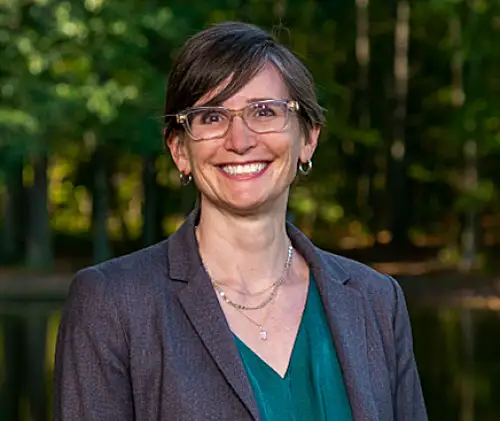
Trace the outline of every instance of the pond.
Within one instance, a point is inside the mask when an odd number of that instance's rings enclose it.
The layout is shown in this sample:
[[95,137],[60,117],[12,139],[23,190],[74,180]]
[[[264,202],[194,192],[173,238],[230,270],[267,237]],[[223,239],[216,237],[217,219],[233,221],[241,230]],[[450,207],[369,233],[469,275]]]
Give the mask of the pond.
[[[500,312],[451,308],[439,308],[412,303],[410,299],[409,305],[415,340],[415,351],[430,420],[435,421],[500,421]],[[5,303],[0,298],[0,421],[46,421],[50,420],[51,382],[54,347],[61,304],[60,300],[35,300],[32,296],[30,300]]]
[[443,421],[500,421],[500,312],[484,310],[423,308],[410,305],[410,309],[414,334],[415,351],[430,420]]

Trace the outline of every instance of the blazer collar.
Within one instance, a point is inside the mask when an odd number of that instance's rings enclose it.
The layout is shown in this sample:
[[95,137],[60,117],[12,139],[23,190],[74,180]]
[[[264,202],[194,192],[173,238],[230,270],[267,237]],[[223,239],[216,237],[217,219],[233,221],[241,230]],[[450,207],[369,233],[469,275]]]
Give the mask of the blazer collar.
[[[199,217],[199,209],[197,208],[191,212],[179,229],[168,239],[168,265],[170,278],[176,280],[188,282],[196,273],[198,269],[202,264],[194,229]],[[287,222],[286,228],[293,245],[304,258],[307,262],[315,276],[323,273],[327,266],[329,279],[336,283],[343,284],[349,280],[349,275],[337,261],[328,258],[328,254],[319,249],[299,230],[293,225]]]
[[[368,366],[368,349],[366,333],[364,301],[359,292],[348,285],[349,274],[342,266],[339,258],[315,247],[309,239],[294,226],[287,223],[287,231],[293,245],[307,262],[317,283],[332,334],[353,414],[354,421],[377,421],[378,417],[372,394]],[[203,267],[194,230],[200,211],[196,208],[177,231],[168,239],[168,248],[169,274],[171,279],[188,283],[179,293],[179,300],[200,338],[230,385],[255,419],[260,420],[258,407],[231,332],[206,272]]]

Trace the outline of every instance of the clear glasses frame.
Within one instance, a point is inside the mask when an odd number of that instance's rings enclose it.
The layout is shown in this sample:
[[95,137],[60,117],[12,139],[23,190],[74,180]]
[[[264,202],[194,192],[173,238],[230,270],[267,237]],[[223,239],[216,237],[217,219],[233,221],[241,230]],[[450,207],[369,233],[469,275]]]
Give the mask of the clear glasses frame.
[[[255,133],[261,134],[268,133],[276,133],[285,130],[288,125],[290,117],[290,112],[298,112],[299,108],[298,102],[293,100],[278,100],[270,99],[266,100],[256,101],[248,104],[244,107],[240,109],[231,109],[220,106],[210,106],[194,107],[174,115],[177,123],[183,125],[190,137],[196,140],[209,140],[221,138],[225,136],[231,126],[233,119],[237,116],[241,118],[248,129]],[[209,111],[213,110],[218,111],[228,116],[227,125],[223,131],[215,135],[199,137],[194,134],[190,122],[190,115],[204,111]],[[285,112],[283,124],[280,128],[266,129],[257,129],[253,124],[249,123],[248,118],[246,113],[253,110],[266,109],[266,105],[274,105],[285,106]]]

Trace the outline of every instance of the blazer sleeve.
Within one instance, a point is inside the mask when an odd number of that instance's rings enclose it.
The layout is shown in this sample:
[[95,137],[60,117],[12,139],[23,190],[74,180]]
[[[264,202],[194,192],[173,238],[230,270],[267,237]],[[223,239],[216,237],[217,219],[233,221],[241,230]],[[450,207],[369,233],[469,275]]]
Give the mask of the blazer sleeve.
[[414,356],[412,334],[409,316],[403,292],[400,286],[392,277],[391,279],[395,287],[396,302],[394,323],[395,346],[397,370],[396,377],[395,415],[394,417],[395,421],[427,421],[428,417],[423,397],[420,381]]
[[96,268],[89,268],[78,273],[73,280],[60,325],[57,337],[54,377],[53,421],[105,421],[115,420],[126,421],[134,419],[134,413],[129,370],[128,348],[125,333],[120,323],[117,308],[109,292],[109,285],[102,272]]

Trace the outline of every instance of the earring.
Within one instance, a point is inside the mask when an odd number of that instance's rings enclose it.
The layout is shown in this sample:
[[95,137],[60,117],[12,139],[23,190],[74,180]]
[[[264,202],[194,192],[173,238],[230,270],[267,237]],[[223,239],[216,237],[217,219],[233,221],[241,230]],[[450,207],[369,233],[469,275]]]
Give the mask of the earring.
[[300,162],[298,168],[298,169],[301,174],[305,176],[309,174],[312,168],[312,161],[311,159],[307,159],[309,160],[305,163]]
[[185,174],[181,172],[179,175],[181,185],[183,186],[187,186],[192,180],[192,175],[190,174]]

